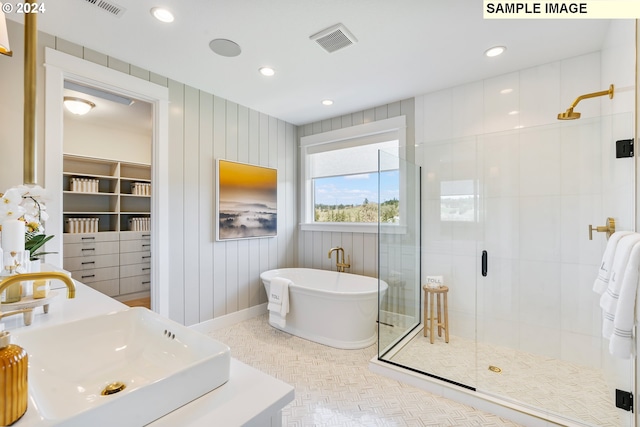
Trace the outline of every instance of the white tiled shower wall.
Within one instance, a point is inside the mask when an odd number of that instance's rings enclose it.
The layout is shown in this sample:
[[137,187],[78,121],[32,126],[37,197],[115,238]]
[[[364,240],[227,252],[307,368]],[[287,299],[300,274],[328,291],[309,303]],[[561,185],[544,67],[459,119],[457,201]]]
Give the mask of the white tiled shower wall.
[[[603,234],[595,233],[593,242],[588,240],[587,224],[603,225],[607,216],[615,217],[619,229],[632,229],[634,224],[634,168],[632,159],[615,159],[615,140],[633,137],[635,66],[635,21],[612,21],[601,51],[546,64],[416,97],[416,162],[422,166],[423,233],[422,275],[443,275],[450,288],[449,309],[452,334],[474,337],[477,329],[478,339],[595,367],[609,365],[606,344],[600,337],[600,315],[597,298],[591,288],[606,242]],[[477,221],[472,222],[453,222],[440,220],[440,183],[449,180],[474,180],[478,197]],[[582,101],[575,110],[582,113],[582,119],[568,123],[556,121],[557,114],[565,110],[578,95],[607,89],[612,82],[616,87],[615,99],[601,98]],[[480,255],[483,249],[490,253],[489,275],[485,278],[480,275]],[[513,91],[506,94],[499,93],[508,87]],[[593,177],[604,176],[602,184]]]

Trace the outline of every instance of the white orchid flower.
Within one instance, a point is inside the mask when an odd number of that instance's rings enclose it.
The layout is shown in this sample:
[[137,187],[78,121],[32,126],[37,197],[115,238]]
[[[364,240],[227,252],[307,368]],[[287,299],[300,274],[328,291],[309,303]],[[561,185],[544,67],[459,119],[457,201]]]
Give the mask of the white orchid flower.
[[20,205],[22,201],[22,192],[17,188],[11,188],[4,193],[1,198],[0,201],[2,204],[11,205]]
[[21,205],[25,210],[25,218],[29,221],[35,220],[39,222],[40,220],[41,207],[41,203],[37,202],[32,196],[26,196],[22,201]]
[[46,193],[44,189],[37,185],[20,185],[7,190],[4,194],[0,194],[0,224],[4,221],[10,219],[17,219],[25,222],[25,248],[31,252],[32,259],[36,259],[45,254],[41,247],[54,236],[45,236],[43,224],[49,217],[45,210],[44,197]]
[[22,195],[18,189],[12,188],[4,193],[0,199],[0,222],[11,219],[16,219],[20,218],[23,214],[25,210],[21,205],[22,199]]
[[22,207],[18,205],[0,204],[0,224],[6,220],[19,219],[23,215],[24,211]]

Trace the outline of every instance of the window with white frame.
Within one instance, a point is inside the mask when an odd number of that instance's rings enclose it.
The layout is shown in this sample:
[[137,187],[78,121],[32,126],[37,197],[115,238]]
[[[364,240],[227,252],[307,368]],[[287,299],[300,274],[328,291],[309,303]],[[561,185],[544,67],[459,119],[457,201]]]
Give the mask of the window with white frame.
[[[378,205],[382,220],[391,224],[398,221],[400,179],[398,161],[405,144],[405,117],[401,116],[301,138],[301,166],[303,211],[302,229],[329,230],[341,230],[348,227],[375,233],[378,220]],[[379,166],[379,157],[383,160]],[[380,151],[386,153],[379,156]]]

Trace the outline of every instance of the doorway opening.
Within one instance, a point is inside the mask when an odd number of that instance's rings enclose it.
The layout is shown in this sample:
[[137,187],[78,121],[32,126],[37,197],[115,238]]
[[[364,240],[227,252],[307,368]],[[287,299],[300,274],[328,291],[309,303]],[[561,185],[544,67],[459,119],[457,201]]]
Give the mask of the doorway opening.
[[[151,207],[152,183],[151,179],[153,128],[153,106],[148,102],[65,80],[64,85],[63,154],[63,201],[64,243],[63,268],[71,272],[73,278],[97,290],[126,304],[151,308]],[[77,104],[85,109],[76,110]]]
[[[45,178],[47,190],[53,196],[49,206],[48,232],[60,236],[73,235],[65,230],[67,219],[77,219],[78,215],[95,219],[98,239],[107,238],[108,232],[117,233],[118,242],[111,240],[110,247],[118,246],[118,293],[123,287],[121,277],[141,276],[131,272],[135,265],[149,275],[150,308],[164,316],[169,316],[168,285],[168,177],[160,172],[168,169],[168,89],[164,87],[46,47],[45,52],[45,156],[47,160]],[[74,143],[68,141],[75,131],[73,127],[66,127],[62,101],[71,83],[133,100],[133,105],[145,109],[151,137],[145,150],[148,161],[129,161],[114,153],[118,151],[114,142],[101,140],[97,137],[81,137]],[[78,180],[88,173],[98,191],[85,194],[77,194],[71,190],[73,174],[66,174],[67,167],[76,169]],[[63,265],[63,259],[69,255],[66,250],[70,249],[62,239],[53,239],[50,250],[58,252],[46,260],[55,265]],[[108,160],[109,166],[93,164],[87,169],[77,160],[89,158],[89,146]],[[146,256],[145,261],[122,265],[120,248]],[[134,297],[138,291],[126,279],[124,284],[124,293]],[[77,155],[66,157],[69,142]],[[94,208],[83,211],[79,201]],[[145,245],[143,250],[131,250],[136,244]],[[144,193],[150,189],[148,184],[154,184],[149,196]],[[83,197],[89,197],[92,203],[86,203]],[[115,128],[101,133],[114,133]],[[86,135],[86,125],[80,134]],[[148,233],[140,228],[149,228]],[[84,283],[88,278],[79,278]],[[80,186],[88,184],[78,181]],[[115,279],[110,277],[98,281]]]

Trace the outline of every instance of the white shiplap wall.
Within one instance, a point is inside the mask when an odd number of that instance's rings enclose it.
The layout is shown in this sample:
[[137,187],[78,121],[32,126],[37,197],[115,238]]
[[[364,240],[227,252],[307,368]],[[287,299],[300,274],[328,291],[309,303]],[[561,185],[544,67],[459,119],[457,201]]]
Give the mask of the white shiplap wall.
[[[345,255],[351,255],[351,264],[350,273],[377,277],[378,261],[377,234],[356,232],[342,232],[298,231],[299,262],[299,267],[316,268],[327,270],[335,270],[335,257],[328,259],[327,252],[331,247],[342,246],[345,250]],[[407,129],[406,133],[407,159],[413,161],[414,155],[415,115],[415,106],[414,99],[410,98],[370,109],[304,125],[298,127],[298,138],[320,133],[349,127],[402,115],[406,116]]]
[[[190,325],[257,305],[267,300],[258,275],[265,270],[278,267],[291,267],[296,265],[296,223],[297,129],[293,125],[159,75],[144,69],[50,35],[39,33],[38,63],[42,63],[45,46],[169,88],[170,114],[169,128],[170,166],[168,173],[170,185],[170,219],[172,227],[168,230],[171,254],[169,315],[173,320]],[[221,158],[278,168],[278,237],[226,242],[215,242],[215,158]],[[0,167],[7,173],[0,174],[0,184],[7,188],[22,180],[22,169],[12,167],[20,158],[5,161],[0,160]],[[19,57],[0,62],[0,75],[14,82],[22,77],[22,63]],[[22,91],[7,89],[0,100],[0,111],[13,112],[22,102]],[[8,21],[10,36],[19,46],[23,30],[22,25]],[[44,109],[41,102],[38,106],[38,135],[44,135]],[[9,134],[3,131],[0,135],[2,143],[21,138],[17,131]],[[39,82],[38,97],[44,99],[44,85]],[[43,82],[44,66],[38,68],[38,81]],[[39,156],[39,169],[44,170],[44,156]],[[0,87],[15,85],[7,83]],[[38,141],[40,151],[43,144]]]
[[[270,269],[295,265],[296,200],[293,182],[297,165],[296,130],[293,125],[183,84],[170,80],[168,84],[170,103],[169,135],[171,164],[169,172],[171,205],[170,222],[176,225],[169,230],[172,257],[176,262],[170,269],[170,283],[184,284],[184,286],[170,286],[170,318],[183,319],[185,324],[192,324],[235,312],[267,301],[259,277],[260,272]],[[215,160],[219,158],[278,168],[278,236],[274,238],[255,239],[221,242],[215,241]]]

